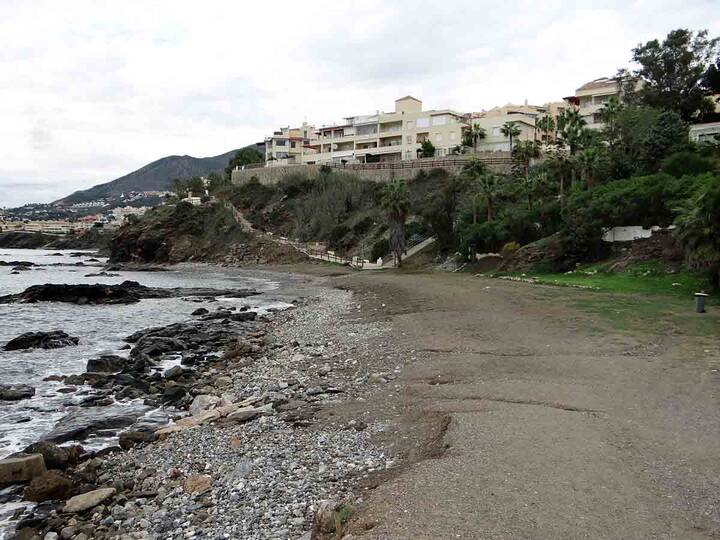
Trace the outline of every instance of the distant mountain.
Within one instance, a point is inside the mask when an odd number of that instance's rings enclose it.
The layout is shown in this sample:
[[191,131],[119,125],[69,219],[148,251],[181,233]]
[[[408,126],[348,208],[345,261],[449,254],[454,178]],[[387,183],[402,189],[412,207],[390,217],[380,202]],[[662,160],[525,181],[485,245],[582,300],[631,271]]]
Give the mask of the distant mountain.
[[172,181],[177,178],[185,179],[195,176],[205,176],[211,172],[222,172],[237,151],[237,149],[214,157],[197,158],[190,156],[168,156],[153,162],[131,173],[106,183],[100,184],[88,189],[78,191],[56,202],[60,204],[70,204],[117,196],[124,192],[135,191],[154,191],[171,189]]

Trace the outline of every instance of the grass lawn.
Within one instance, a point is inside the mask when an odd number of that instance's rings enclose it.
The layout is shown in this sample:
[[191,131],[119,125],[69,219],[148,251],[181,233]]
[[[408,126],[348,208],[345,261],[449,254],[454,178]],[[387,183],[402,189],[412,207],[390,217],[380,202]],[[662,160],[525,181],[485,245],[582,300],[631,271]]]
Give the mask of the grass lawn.
[[558,274],[532,273],[510,273],[496,272],[493,277],[525,278],[542,284],[588,288],[600,291],[626,293],[639,293],[681,296],[690,296],[696,292],[708,290],[709,284],[705,274],[686,271],[673,272],[668,270],[667,266],[659,262],[637,263],[618,272],[608,272],[609,263],[603,263],[581,267],[570,272]]
[[713,295],[706,299],[707,314],[696,314],[693,308],[693,293],[708,289],[708,281],[703,274],[685,271],[669,272],[663,263],[648,262],[634,265],[619,272],[609,272],[607,263],[582,267],[572,272],[560,274],[510,273],[495,273],[494,277],[530,280],[536,283],[569,287],[580,287],[589,289],[563,295],[569,303],[592,317],[601,327],[606,325],[614,329],[636,333],[662,333],[667,335],[720,336],[720,295]]

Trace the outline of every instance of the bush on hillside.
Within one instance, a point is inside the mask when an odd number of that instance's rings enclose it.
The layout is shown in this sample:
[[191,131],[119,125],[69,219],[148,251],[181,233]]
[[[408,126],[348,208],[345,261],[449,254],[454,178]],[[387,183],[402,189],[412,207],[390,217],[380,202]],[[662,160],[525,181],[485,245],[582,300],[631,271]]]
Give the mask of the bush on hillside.
[[696,175],[712,171],[714,167],[713,163],[709,160],[693,152],[684,151],[672,154],[665,159],[662,164],[661,170],[666,173],[677,178],[687,175]]

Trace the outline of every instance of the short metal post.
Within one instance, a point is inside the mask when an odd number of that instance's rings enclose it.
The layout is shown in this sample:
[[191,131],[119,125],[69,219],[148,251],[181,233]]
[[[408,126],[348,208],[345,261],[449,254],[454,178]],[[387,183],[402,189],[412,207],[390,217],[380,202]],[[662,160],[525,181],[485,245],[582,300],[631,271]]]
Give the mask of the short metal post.
[[696,313],[706,313],[705,306],[705,298],[709,295],[699,292],[694,294],[694,307]]

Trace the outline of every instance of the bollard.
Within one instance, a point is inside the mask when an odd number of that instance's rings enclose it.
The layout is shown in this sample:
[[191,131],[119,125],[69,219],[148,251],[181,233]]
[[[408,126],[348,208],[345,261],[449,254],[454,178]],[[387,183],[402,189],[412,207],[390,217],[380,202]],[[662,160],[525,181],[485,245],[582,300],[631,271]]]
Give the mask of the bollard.
[[696,313],[705,313],[705,298],[709,295],[699,292],[694,294],[694,305]]

